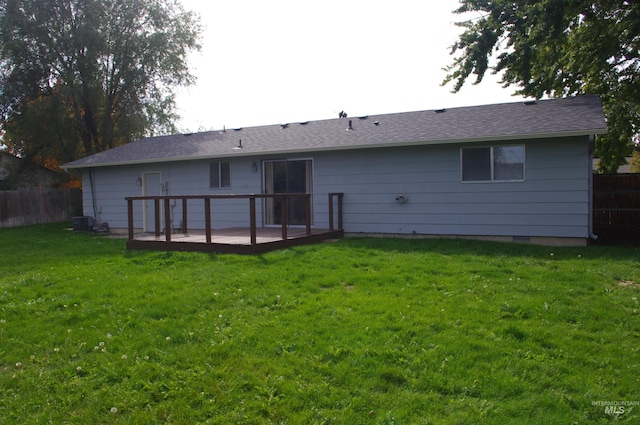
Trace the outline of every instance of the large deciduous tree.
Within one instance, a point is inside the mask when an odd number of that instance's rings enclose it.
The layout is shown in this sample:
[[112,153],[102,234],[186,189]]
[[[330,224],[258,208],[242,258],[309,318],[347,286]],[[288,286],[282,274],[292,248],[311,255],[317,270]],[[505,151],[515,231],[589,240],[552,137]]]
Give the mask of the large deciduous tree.
[[470,76],[475,76],[474,84],[480,83],[488,70],[500,74],[503,87],[516,86],[516,94],[538,98],[545,96],[558,97],[588,93],[601,95],[609,130],[607,135],[598,137],[596,141],[596,155],[600,157],[600,172],[614,173],[629,154],[640,133],[640,1],[605,0],[601,1],[573,0],[461,0],[461,5],[455,12],[471,19],[458,23],[464,30],[452,47],[451,54],[456,55],[452,64],[446,68],[447,74],[444,83],[454,82],[453,92],[459,91]]
[[187,56],[190,51],[199,49],[200,25],[198,15],[184,10],[177,0],[0,0],[0,123],[4,132],[2,141],[11,151],[24,157],[39,158],[41,162],[64,162],[112,148],[148,134],[172,131],[176,116],[174,99],[176,87],[192,84],[193,78],[187,66]]

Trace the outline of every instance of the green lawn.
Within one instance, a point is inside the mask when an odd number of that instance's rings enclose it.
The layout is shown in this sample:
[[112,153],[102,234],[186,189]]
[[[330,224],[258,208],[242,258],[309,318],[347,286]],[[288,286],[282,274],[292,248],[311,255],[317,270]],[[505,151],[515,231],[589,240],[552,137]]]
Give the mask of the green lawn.
[[457,240],[350,239],[252,256],[191,253],[126,252],[124,240],[67,231],[64,224],[0,230],[0,424],[159,424],[577,424],[640,423],[640,249],[631,247],[554,248]]

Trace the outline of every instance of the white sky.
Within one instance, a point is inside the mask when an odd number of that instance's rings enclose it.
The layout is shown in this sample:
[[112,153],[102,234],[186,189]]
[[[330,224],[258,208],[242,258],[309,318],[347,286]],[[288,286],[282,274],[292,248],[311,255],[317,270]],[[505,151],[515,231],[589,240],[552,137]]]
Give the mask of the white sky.
[[446,74],[442,69],[453,62],[448,50],[462,30],[453,24],[462,18],[451,12],[458,7],[458,0],[325,0],[314,2],[299,0],[181,0],[185,8],[199,13],[204,28],[201,52],[191,55],[190,66],[198,81],[195,86],[182,90],[177,98],[181,131],[191,132],[215,129],[243,127],[335,118],[342,109],[353,117],[358,116],[517,101],[512,95],[515,88],[502,89],[496,76],[486,76],[481,85],[473,86],[470,79],[458,94],[449,93],[453,85],[439,86]]

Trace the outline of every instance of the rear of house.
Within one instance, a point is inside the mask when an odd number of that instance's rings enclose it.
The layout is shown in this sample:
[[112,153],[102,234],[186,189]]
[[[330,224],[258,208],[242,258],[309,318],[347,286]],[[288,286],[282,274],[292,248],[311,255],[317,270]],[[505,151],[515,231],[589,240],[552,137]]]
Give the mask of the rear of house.
[[[257,127],[148,138],[65,165],[82,170],[84,213],[116,230],[127,228],[127,196],[275,193],[312,193],[312,227],[327,228],[328,192],[344,192],[344,232],[351,234],[460,236],[549,243],[583,244],[591,235],[591,189],[593,136],[607,131],[598,96],[582,97],[361,117]],[[212,221],[214,228],[248,227],[249,213],[245,199],[231,199],[212,203]],[[262,227],[279,225],[279,202],[267,199],[256,207]],[[134,217],[134,227],[140,231],[150,231],[152,208],[141,200]],[[191,205],[188,214],[189,228],[204,229],[204,205]],[[288,205],[290,226],[304,224],[304,204]],[[171,228],[179,232],[182,220],[180,205],[171,204]]]

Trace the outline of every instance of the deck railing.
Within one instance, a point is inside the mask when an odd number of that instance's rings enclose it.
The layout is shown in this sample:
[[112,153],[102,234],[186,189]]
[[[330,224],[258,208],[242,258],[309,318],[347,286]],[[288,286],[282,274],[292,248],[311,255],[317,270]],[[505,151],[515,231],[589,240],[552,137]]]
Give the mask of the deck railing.
[[[188,216],[188,201],[194,201],[201,200],[204,204],[205,234],[206,244],[212,244],[212,229],[211,204],[213,200],[238,199],[247,199],[249,203],[249,227],[251,246],[257,246],[257,224],[256,199],[276,199],[281,201],[281,223],[282,239],[286,240],[288,236],[287,232],[289,219],[287,206],[290,199],[295,198],[303,198],[305,203],[305,228],[307,236],[311,235],[311,194],[280,193],[280,194],[204,195],[154,196],[144,196],[126,197],[128,214],[128,239],[133,241],[135,237],[134,226],[134,201],[153,201],[154,209],[154,229],[156,238],[163,235],[161,224],[161,208],[164,208],[164,234],[166,242],[171,242],[171,227],[172,220],[171,209],[171,200],[181,201],[182,207],[182,221],[181,232],[187,234],[189,229]],[[343,193],[328,193],[329,232],[341,231],[343,227]],[[337,229],[334,224],[337,215]]]

